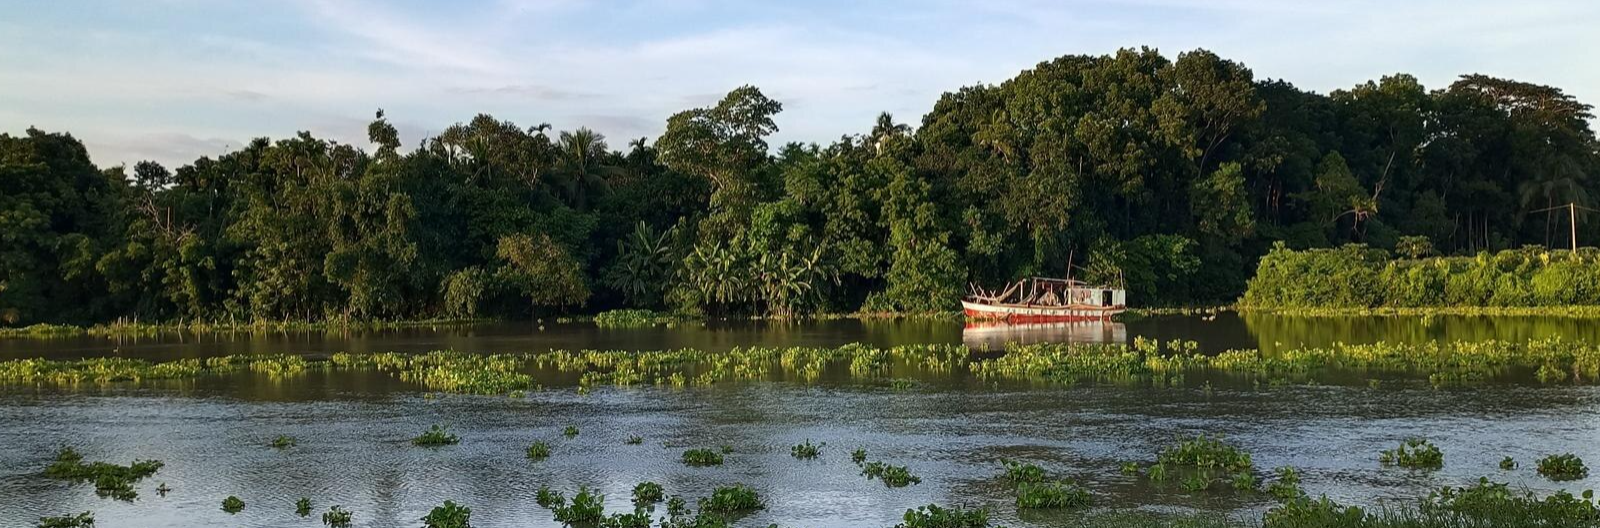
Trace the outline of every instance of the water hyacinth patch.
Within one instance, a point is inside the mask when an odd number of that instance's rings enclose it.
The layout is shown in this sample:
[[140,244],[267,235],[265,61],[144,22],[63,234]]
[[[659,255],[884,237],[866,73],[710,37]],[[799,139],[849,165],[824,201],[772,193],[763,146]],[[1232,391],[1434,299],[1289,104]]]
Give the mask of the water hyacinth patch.
[[1518,464],[1513,458],[1508,456],[1502,459],[1499,464],[1500,469],[1509,471],[1516,469]]
[[93,528],[95,525],[94,513],[86,511],[75,515],[70,515],[51,517],[41,517],[36,525],[36,528]]
[[699,508],[703,511],[722,513],[742,512],[761,509],[765,507],[756,491],[742,484],[716,488],[710,497],[700,499]]
[[632,445],[639,445],[643,443],[643,437],[636,435],[631,435],[625,440],[625,444]]
[[136,460],[127,467],[104,462],[83,463],[83,456],[70,447],[65,447],[58,451],[54,460],[45,470],[45,476],[75,482],[93,482],[98,495],[124,501],[131,501],[138,497],[132,486],[136,482],[157,472],[163,465],[161,461],[147,460]]
[[580,487],[579,491],[572,499],[570,503],[552,508],[555,520],[567,525],[577,525],[598,523],[604,519],[604,496],[593,492],[586,487]]
[[982,508],[967,510],[958,507],[944,508],[932,504],[913,510],[907,510],[902,518],[903,522],[894,528],[989,528],[988,511]]
[[1055,482],[1022,482],[1017,486],[1016,506],[1020,509],[1048,509],[1075,508],[1089,505],[1091,501],[1091,496],[1088,490],[1070,481],[1059,481]]
[[448,432],[441,425],[433,425],[429,430],[415,438],[411,441],[414,446],[431,447],[459,444],[460,438]]
[[322,517],[323,524],[331,528],[348,528],[352,522],[353,513],[347,510],[342,509],[340,505],[333,505],[329,511],[324,513]]
[[1561,455],[1550,455],[1538,460],[1537,472],[1553,481],[1565,481],[1582,479],[1588,477],[1588,470],[1581,458],[1570,453]]
[[548,443],[541,441],[534,441],[526,450],[526,457],[531,460],[536,461],[541,461],[549,457],[551,453],[551,449]]
[[876,478],[889,487],[897,488],[920,483],[922,479],[910,473],[907,466],[895,466],[879,461],[865,463],[861,474],[870,479]]
[[1006,460],[1001,460],[1004,469],[1004,473],[1002,477],[1014,485],[1024,483],[1035,483],[1042,482],[1045,478],[1045,474],[1042,468],[1034,464],[1028,463],[1022,463]]
[[311,513],[313,508],[311,500],[307,497],[301,497],[296,502],[296,514],[301,517],[308,517]]
[[546,486],[541,486],[537,491],[535,497],[535,502],[541,507],[548,509],[553,509],[565,505],[565,499],[561,492],[552,490]]
[[858,448],[852,451],[851,458],[852,462],[859,465],[865,462],[867,455],[865,448]]
[[791,456],[800,459],[813,459],[818,457],[821,453],[821,448],[826,444],[812,444],[808,439],[804,443],[795,445],[791,449]]
[[687,450],[681,455],[682,462],[686,465],[696,467],[701,467],[719,465],[723,464],[723,456],[719,453],[710,449],[700,448]]
[[224,499],[221,504],[221,510],[230,514],[235,514],[241,511],[245,508],[245,502],[241,499],[235,496],[230,496]]
[[443,504],[434,508],[425,516],[420,519],[423,523],[425,528],[471,528],[470,520],[471,514],[471,508],[446,500]]
[[1423,437],[1406,439],[1396,449],[1381,451],[1380,456],[1380,464],[1387,466],[1394,466],[1411,469],[1437,469],[1443,467],[1443,454],[1437,447]]
[[1281,466],[1274,470],[1276,478],[1267,488],[1267,492],[1281,502],[1285,502],[1304,497],[1305,493],[1300,488],[1301,479],[1298,471],[1290,466]]
[[1136,476],[1141,474],[1142,470],[1140,464],[1136,462],[1125,462],[1120,465],[1119,470],[1122,475]]
[[1219,469],[1229,473],[1252,471],[1254,467],[1250,454],[1224,442],[1219,438],[1211,438],[1201,435],[1164,449],[1158,456],[1158,463],[1170,466],[1180,466],[1207,469]]
[[570,438],[575,437],[579,435],[579,429],[575,426],[570,425],[565,427],[563,434],[566,437]]
[[295,446],[297,442],[295,438],[287,435],[280,435],[272,440],[270,444],[273,448],[283,449]]
[[647,481],[637,484],[632,491],[632,501],[637,505],[644,505],[657,503],[663,500],[664,496],[664,489],[662,485],[652,482]]

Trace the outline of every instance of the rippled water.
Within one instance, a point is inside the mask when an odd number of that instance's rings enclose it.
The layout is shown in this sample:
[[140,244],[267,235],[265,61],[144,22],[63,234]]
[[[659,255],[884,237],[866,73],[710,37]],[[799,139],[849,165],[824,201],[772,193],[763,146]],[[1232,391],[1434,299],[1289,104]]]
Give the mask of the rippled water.
[[[841,527],[894,525],[905,509],[932,503],[991,507],[998,521],[1011,526],[1063,526],[1082,513],[1017,513],[1010,489],[997,479],[1001,458],[1033,461],[1057,476],[1082,481],[1098,495],[1095,511],[1136,507],[1258,514],[1271,499],[1221,490],[1189,495],[1174,482],[1159,487],[1117,472],[1123,460],[1153,461],[1155,452],[1179,436],[1216,432],[1253,453],[1260,470],[1287,464],[1305,469],[1305,490],[1355,504],[1408,503],[1442,485],[1465,485],[1483,476],[1544,492],[1594,488],[1597,478],[1557,484],[1535,475],[1532,462],[1545,454],[1572,452],[1594,463],[1600,456],[1600,387],[1498,385],[1435,390],[1423,382],[1387,382],[1378,388],[1341,386],[1170,388],[988,384],[968,378],[924,374],[910,391],[834,377],[812,385],[764,382],[685,388],[599,388],[584,396],[568,388],[529,393],[526,398],[460,396],[426,399],[414,385],[374,372],[315,373],[279,380],[253,375],[86,390],[0,388],[0,526],[28,526],[40,516],[94,510],[100,526],[321,526],[317,516],[335,503],[355,512],[355,526],[415,526],[428,509],[449,498],[472,507],[475,527],[559,526],[532,498],[542,484],[572,496],[581,485],[604,492],[609,512],[626,511],[632,485],[647,479],[691,500],[721,485],[744,483],[760,491],[768,507],[741,520],[739,526]],[[928,321],[881,325],[842,321],[817,324],[602,331],[579,325],[538,330],[515,326],[310,337],[284,335],[231,340],[127,340],[113,345],[125,356],[180,357],[252,351],[322,353],[340,350],[422,350],[515,351],[548,348],[722,348],[751,344],[799,344],[949,342],[963,339],[961,325]],[[1180,318],[1138,321],[1078,338],[1189,337],[1216,349],[1270,342],[1355,341],[1478,335],[1516,339],[1552,335],[1591,339],[1592,328],[1559,320],[1470,326],[1461,321],[1262,322],[1225,315],[1214,321]],[[95,497],[92,484],[68,484],[41,476],[56,448],[73,445],[89,459],[125,464],[138,457],[162,460],[167,466],[137,485],[141,497],[131,504]],[[1429,473],[1379,468],[1376,454],[1413,435],[1425,435],[1445,452],[1445,469]],[[910,467],[923,483],[895,490],[860,476],[848,453],[860,446],[874,459]],[[105,355],[104,341],[84,340],[0,343],[3,357]],[[692,469],[678,462],[683,449],[730,445],[724,466]],[[408,440],[437,422],[462,437],[461,445],[415,448]],[[794,460],[788,448],[807,439],[828,444],[817,461]],[[535,464],[522,455],[529,442],[543,439],[555,448],[550,459]],[[318,512],[305,520],[294,515],[294,500],[310,496]],[[236,516],[219,510],[227,495],[242,497],[248,506]],[[265,445],[280,433],[297,437],[300,445],[281,451]],[[1523,467],[1506,473],[1496,466],[1503,456],[1515,457]],[[582,430],[576,439],[560,435],[569,424]],[[625,445],[630,433],[645,437],[643,445]],[[174,490],[163,498],[153,491],[162,482]]]

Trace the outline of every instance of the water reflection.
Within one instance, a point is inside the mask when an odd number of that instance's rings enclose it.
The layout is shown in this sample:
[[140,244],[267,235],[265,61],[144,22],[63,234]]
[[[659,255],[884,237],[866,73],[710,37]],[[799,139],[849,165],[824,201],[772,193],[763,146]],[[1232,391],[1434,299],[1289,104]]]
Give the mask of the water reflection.
[[1027,344],[1073,342],[1078,343],[1127,343],[1127,329],[1124,323],[1105,321],[1020,324],[1009,324],[1001,322],[968,322],[963,330],[962,340],[965,345],[975,350],[990,351],[1003,351],[1008,343]]

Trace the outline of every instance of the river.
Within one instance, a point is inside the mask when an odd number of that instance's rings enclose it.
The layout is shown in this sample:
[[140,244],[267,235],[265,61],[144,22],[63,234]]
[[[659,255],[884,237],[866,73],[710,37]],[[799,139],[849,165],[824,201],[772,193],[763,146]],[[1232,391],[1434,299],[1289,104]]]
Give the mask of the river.
[[[532,499],[541,485],[573,495],[581,485],[604,493],[608,512],[627,512],[631,487],[647,479],[691,500],[721,485],[743,483],[759,491],[767,506],[740,519],[737,526],[834,527],[893,526],[907,509],[931,503],[989,507],[996,522],[1010,526],[1070,526],[1079,516],[1116,509],[1219,512],[1254,518],[1275,502],[1264,494],[1221,490],[1188,494],[1175,483],[1155,484],[1117,471],[1121,461],[1153,461],[1157,451],[1181,437],[1213,433],[1253,453],[1259,473],[1284,464],[1303,469],[1306,492],[1357,505],[1408,505],[1437,487],[1466,485],[1484,476],[1541,493],[1594,488],[1600,478],[1554,483],[1533,473],[1536,458],[1569,451],[1593,463],[1600,458],[1600,388],[1590,385],[1496,384],[1437,390],[1424,381],[1359,385],[1211,386],[1155,387],[988,383],[962,375],[915,372],[909,390],[828,375],[812,383],[752,382],[699,387],[598,387],[584,395],[556,378],[522,398],[425,394],[414,385],[377,372],[315,372],[285,379],[245,373],[218,378],[81,388],[0,387],[0,526],[29,526],[41,516],[93,511],[100,526],[319,526],[318,515],[334,503],[354,512],[354,526],[418,526],[428,509],[448,499],[471,507],[474,527],[561,526]],[[640,329],[600,329],[585,323],[535,323],[371,331],[0,341],[0,358],[123,356],[160,360],[244,353],[329,354],[341,351],[535,352],[550,349],[728,349],[740,346],[961,343],[987,349],[1002,341],[1190,339],[1208,352],[1241,347],[1273,348],[1345,342],[1561,338],[1600,341],[1600,326],[1586,320],[1536,317],[1304,318],[1223,313],[1215,317],[1155,317],[1122,323],[1023,330],[968,329],[953,321],[721,322]],[[139,498],[131,503],[96,497],[92,485],[55,481],[40,474],[56,450],[67,444],[91,459],[126,464],[136,458],[162,460],[166,466],[138,484]],[[1010,488],[998,479],[1001,459],[1030,461],[1093,490],[1096,505],[1087,512],[1017,511]],[[1444,469],[1424,472],[1379,467],[1377,454],[1411,436],[1425,436],[1445,452]],[[922,483],[898,489],[864,478],[849,452],[865,448],[869,459],[907,466]],[[728,446],[724,465],[697,469],[678,461],[685,448]],[[440,448],[413,448],[408,440],[434,424],[444,424],[463,441]],[[816,460],[793,459],[789,447],[807,440],[826,444]],[[549,442],[554,453],[541,463],[527,460],[522,451],[535,439]],[[294,501],[309,496],[317,513],[306,519],[294,515]],[[244,511],[228,515],[219,506],[231,494],[247,502]],[[294,435],[299,445],[282,450],[265,446],[275,435]],[[1505,472],[1496,464],[1508,455],[1522,465]]]

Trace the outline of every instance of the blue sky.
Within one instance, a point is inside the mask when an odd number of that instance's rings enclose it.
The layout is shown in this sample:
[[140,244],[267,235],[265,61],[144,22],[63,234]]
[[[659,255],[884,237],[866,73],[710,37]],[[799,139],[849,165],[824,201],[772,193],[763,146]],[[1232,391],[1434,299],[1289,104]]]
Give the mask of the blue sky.
[[18,133],[30,126],[73,133],[87,144],[96,162],[105,166],[152,158],[172,166],[225,151],[258,136],[283,137],[300,130],[365,146],[365,125],[380,106],[398,126],[407,145],[481,112],[529,126],[547,122],[562,130],[586,125],[607,135],[614,149],[632,138],[657,135],[672,112],[709,103],[738,84],[754,84],[786,104],[776,141],[830,141],[842,135],[867,131],[880,110],[916,124],[941,93],[975,83],[998,83],[1041,61],[1065,54],[1105,54],[1121,47],[1150,45],[1170,56],[1199,46],[1244,63],[1260,78],[1280,78],[1322,93],[1397,72],[1414,73],[1430,88],[1441,88],[1463,73],[1481,73],[1558,86],[1592,104],[1600,100],[1600,3],[1592,0],[1361,0],[1347,1],[1197,0],[1069,1],[839,0],[739,1],[705,0],[484,0],[470,1],[200,0],[0,1],[0,132]]

